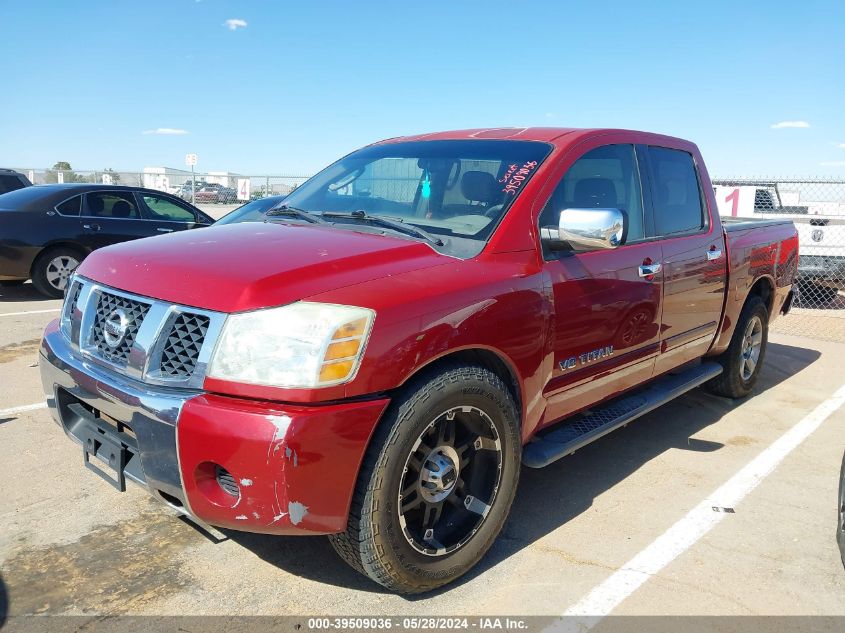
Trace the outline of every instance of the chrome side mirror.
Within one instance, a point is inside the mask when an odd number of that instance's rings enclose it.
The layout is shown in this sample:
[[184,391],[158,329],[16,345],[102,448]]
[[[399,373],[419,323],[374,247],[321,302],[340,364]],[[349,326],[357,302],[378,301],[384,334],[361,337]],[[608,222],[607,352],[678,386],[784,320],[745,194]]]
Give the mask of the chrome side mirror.
[[626,220],[623,212],[615,208],[569,208],[560,212],[558,227],[541,227],[541,239],[551,250],[564,250],[568,249],[578,252],[596,250],[612,249],[621,245],[625,230]]

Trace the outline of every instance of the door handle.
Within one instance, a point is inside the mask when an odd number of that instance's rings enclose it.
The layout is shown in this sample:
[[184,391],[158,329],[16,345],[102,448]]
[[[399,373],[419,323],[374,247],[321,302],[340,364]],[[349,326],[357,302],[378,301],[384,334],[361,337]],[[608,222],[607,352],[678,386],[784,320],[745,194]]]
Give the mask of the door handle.
[[98,231],[101,229],[100,225],[96,223],[91,223],[93,224],[83,224],[83,228],[89,230]]
[[644,264],[639,266],[639,277],[649,277],[653,276],[657,274],[661,271],[662,267],[661,263],[654,263],[650,264]]
[[173,229],[159,227],[159,228],[155,229],[159,232],[167,233],[172,232],[173,232]]
[[707,257],[708,261],[713,261],[719,259],[722,255],[722,250],[713,248],[713,249],[707,251]]

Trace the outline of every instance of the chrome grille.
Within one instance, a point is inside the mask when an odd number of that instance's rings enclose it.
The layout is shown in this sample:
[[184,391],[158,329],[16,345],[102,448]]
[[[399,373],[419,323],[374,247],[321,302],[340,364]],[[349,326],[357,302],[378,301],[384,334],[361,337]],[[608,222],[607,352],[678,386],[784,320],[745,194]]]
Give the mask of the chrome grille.
[[[134,294],[99,284],[78,275],[71,286],[62,316],[62,330],[75,351],[89,360],[133,379],[150,384],[191,389],[202,389],[208,364],[226,318],[224,313],[185,306]],[[108,344],[107,338],[112,341],[113,347]]]
[[[99,355],[111,362],[120,365],[125,365],[142,322],[150,307],[149,304],[106,292],[101,292],[97,302],[94,322],[91,335],[91,343]],[[118,309],[122,310],[126,316],[128,324],[125,333],[117,345],[113,347],[106,342],[105,331],[106,320]]]
[[61,316],[61,331],[70,339],[72,335],[72,322],[79,300],[80,295],[82,288],[82,283],[78,281],[74,281],[71,285],[63,306]]
[[77,304],[82,287],[82,284],[79,282],[74,282],[68,294],[68,307],[66,313],[69,319],[72,316],[77,306]]
[[195,370],[201,349],[204,342],[210,321],[209,317],[204,315],[185,312],[179,314],[173,323],[163,347],[160,364],[161,375],[176,378],[185,378],[191,376]]

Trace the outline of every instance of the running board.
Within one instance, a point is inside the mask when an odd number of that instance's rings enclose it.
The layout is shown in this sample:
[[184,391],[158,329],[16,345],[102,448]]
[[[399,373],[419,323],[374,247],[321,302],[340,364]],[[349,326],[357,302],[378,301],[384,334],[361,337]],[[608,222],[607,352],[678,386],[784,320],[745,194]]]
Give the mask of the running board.
[[585,446],[595,440],[670,401],[720,374],[724,368],[716,362],[706,362],[679,373],[666,376],[639,392],[616,399],[599,409],[593,409],[538,436],[523,448],[522,463],[529,468],[541,468]]

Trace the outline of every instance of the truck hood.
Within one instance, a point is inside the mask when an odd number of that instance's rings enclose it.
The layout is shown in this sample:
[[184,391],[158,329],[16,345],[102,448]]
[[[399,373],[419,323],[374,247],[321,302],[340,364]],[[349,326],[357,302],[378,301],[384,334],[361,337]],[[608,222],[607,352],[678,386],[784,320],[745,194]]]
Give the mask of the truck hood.
[[443,264],[451,259],[438,253],[425,243],[395,237],[321,226],[274,223],[243,223],[194,230],[128,242],[95,251],[80,265],[79,274],[93,280],[128,292],[194,307],[225,312],[237,312],[282,305],[325,292],[379,278]]

